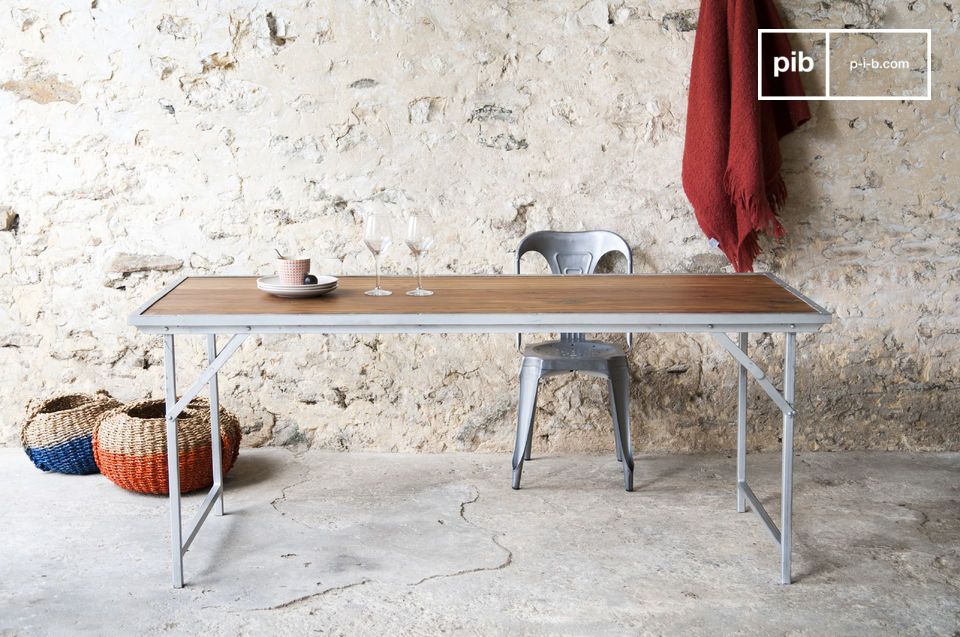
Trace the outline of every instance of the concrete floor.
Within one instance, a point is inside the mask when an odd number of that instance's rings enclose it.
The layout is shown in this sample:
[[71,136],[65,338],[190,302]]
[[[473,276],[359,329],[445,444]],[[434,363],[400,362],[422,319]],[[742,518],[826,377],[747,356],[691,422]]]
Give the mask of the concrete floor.
[[[99,476],[47,475],[34,470],[19,449],[1,449],[0,454],[0,635],[133,634],[306,634],[628,634],[957,635],[960,630],[960,454],[802,454],[796,460],[795,585],[779,586],[776,547],[754,515],[734,512],[733,459],[719,456],[638,457],[636,493],[624,493],[619,466],[611,455],[536,458],[526,466],[523,490],[512,492],[507,455],[380,455],[245,449],[227,482],[227,517],[209,519],[186,559],[187,588],[170,588],[166,499],[129,494]],[[773,455],[750,456],[750,483],[772,511],[777,510],[778,458]],[[189,516],[201,496],[189,497]]]

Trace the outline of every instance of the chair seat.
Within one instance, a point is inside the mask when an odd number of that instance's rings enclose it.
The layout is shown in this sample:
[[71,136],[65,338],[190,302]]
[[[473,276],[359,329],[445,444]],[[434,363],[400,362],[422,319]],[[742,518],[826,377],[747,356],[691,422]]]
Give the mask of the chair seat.
[[606,360],[625,356],[624,350],[617,344],[605,342],[589,341],[551,341],[525,345],[523,352],[524,358],[536,358],[545,361],[567,361],[574,360],[583,361]]

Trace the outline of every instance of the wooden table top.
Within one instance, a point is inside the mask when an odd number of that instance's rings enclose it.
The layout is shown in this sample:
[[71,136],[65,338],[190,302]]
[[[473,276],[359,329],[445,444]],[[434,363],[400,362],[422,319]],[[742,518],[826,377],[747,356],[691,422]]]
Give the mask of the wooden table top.
[[582,276],[441,276],[424,278],[424,286],[436,293],[427,297],[408,297],[405,292],[416,287],[413,277],[383,277],[383,287],[394,292],[390,297],[370,297],[362,293],[375,285],[373,277],[343,276],[337,290],[325,296],[306,299],[278,298],[256,289],[256,277],[187,277],[143,308],[130,319],[133,324],[160,324],[162,317],[231,316],[282,316],[407,315],[588,315],[592,316],[693,314],[698,315],[788,315],[821,323],[829,322],[829,314],[769,276],[761,274],[674,275],[604,275]]

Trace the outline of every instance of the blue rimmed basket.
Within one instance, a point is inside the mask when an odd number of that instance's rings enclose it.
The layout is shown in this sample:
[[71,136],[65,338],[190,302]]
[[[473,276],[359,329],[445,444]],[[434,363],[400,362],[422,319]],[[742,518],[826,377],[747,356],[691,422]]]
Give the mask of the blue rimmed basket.
[[35,466],[42,470],[70,474],[86,474],[99,472],[92,450],[92,436],[94,428],[103,413],[121,404],[104,391],[99,391],[95,395],[79,394],[64,394],[40,401],[32,401],[28,406],[28,414],[19,431],[24,450]]

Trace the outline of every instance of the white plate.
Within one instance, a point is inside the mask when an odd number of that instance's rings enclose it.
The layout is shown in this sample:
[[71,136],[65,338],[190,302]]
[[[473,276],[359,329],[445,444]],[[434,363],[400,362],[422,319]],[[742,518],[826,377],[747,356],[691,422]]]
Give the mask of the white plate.
[[274,296],[286,298],[306,298],[322,296],[335,290],[337,288],[330,288],[332,289],[310,290],[288,291],[266,290],[261,290]]
[[279,276],[269,276],[259,277],[257,280],[258,287],[262,289],[266,288],[290,290],[317,289],[338,285],[338,278],[331,276],[322,275],[317,277],[318,281],[316,284],[302,285],[290,285],[281,283]]
[[293,287],[284,287],[264,285],[259,285],[258,288],[264,291],[291,292],[314,291],[326,290],[328,291],[334,289],[339,286],[336,283],[331,285],[319,286],[308,286],[308,285]]
[[289,298],[309,298],[323,295],[333,291],[338,287],[338,280],[334,277],[324,276],[317,279],[323,283],[307,285],[295,286],[287,286],[271,282],[280,280],[277,276],[259,277],[257,283],[258,289],[278,297]]
[[262,290],[266,293],[277,297],[286,298],[309,298],[322,296],[334,291],[332,290],[312,290],[296,292],[288,292],[272,291]]

